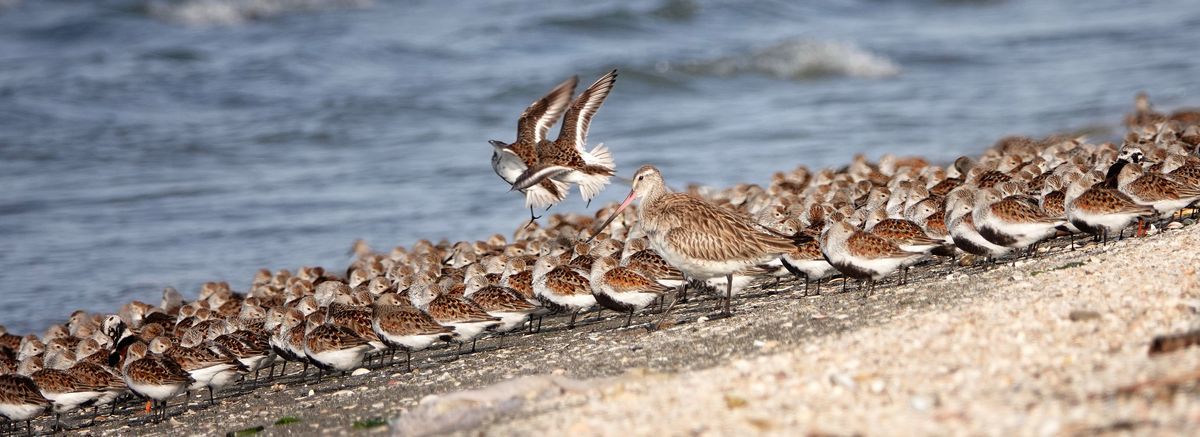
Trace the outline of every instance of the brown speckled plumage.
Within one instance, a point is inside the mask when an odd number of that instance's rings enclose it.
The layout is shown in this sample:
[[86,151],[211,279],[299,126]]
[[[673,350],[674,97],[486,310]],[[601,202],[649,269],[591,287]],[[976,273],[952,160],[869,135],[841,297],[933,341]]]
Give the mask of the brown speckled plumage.
[[[592,118],[608,96],[616,79],[616,71],[614,70],[599,79],[576,98],[564,115],[562,128],[558,137],[554,142],[543,142],[538,145],[538,158],[537,163],[541,166],[559,166],[586,171],[592,174],[612,174],[612,170],[596,166],[587,165],[581,153],[582,149],[586,144],[586,138],[588,127]],[[530,171],[536,171],[533,165]]]
[[601,278],[604,284],[611,288],[614,293],[647,293],[662,294],[671,291],[671,288],[666,287],[632,269],[625,267],[617,266],[605,272]]
[[117,390],[125,388],[125,384],[115,372],[102,365],[90,362],[80,362],[75,364],[67,370],[70,375],[85,384],[94,387],[105,390]]
[[1012,179],[1012,177],[1005,173],[993,170],[986,172],[979,176],[977,186],[982,189],[990,188],[1002,182],[1008,181]]
[[477,305],[461,297],[450,296],[445,294],[440,294],[429,303],[427,313],[441,324],[454,323],[463,323],[492,321],[497,320]]
[[678,269],[671,265],[652,249],[645,249],[632,254],[626,261],[626,266],[650,278],[657,280],[683,280],[683,275]]
[[929,189],[930,194],[943,197],[947,195],[952,190],[957,187],[962,183],[962,179],[958,178],[948,178],[943,180]]
[[127,364],[123,371],[130,382],[151,385],[190,384],[192,379],[186,371],[175,361],[156,354],[150,354]]
[[352,307],[334,304],[329,315],[329,323],[347,328],[366,341],[380,341],[377,335],[372,328],[372,311],[366,308]]
[[390,305],[377,305],[372,312],[381,331],[393,336],[400,336],[449,334],[453,332],[452,328],[441,325],[429,315],[413,307],[409,307]]
[[350,329],[340,326],[325,324],[314,328],[304,336],[304,339],[307,350],[313,353],[320,353],[328,351],[348,349],[354,347],[367,344],[367,340],[357,335]]
[[1200,197],[1200,187],[1190,186],[1159,174],[1147,172],[1125,186],[1121,190],[1140,203],[1146,203],[1167,200],[1174,200]]
[[566,296],[592,294],[588,280],[582,275],[569,266],[558,266],[546,274],[546,288],[556,294]]
[[[43,409],[49,408],[51,404],[41,393],[33,380],[26,376],[15,374],[5,374],[0,376],[0,403],[15,405],[25,405],[41,407]],[[8,420],[24,420],[29,419],[24,417],[18,418],[9,417]]]
[[1057,221],[1060,220],[1046,215],[1046,213],[1033,201],[1015,196],[1010,196],[992,204],[989,207],[994,216],[1008,223],[1044,223]]
[[65,371],[56,369],[40,369],[29,376],[43,393],[75,393],[93,391],[101,391],[102,387],[86,384]]
[[871,229],[871,233],[900,244],[911,245],[934,245],[940,243],[930,238],[920,226],[908,220],[902,219],[884,219],[879,222]]
[[901,250],[896,244],[889,240],[871,233],[858,231],[848,238],[846,247],[849,253],[854,256],[871,259],[895,257],[908,257],[914,254]]
[[509,275],[506,279],[506,286],[514,290],[522,297],[528,299],[535,299],[535,294],[533,288],[533,276],[531,270],[525,270]]
[[1065,190],[1057,190],[1046,194],[1042,199],[1041,207],[1045,215],[1052,217],[1060,218],[1065,217]]
[[925,219],[925,229],[928,234],[936,238],[940,238],[945,236],[949,233],[945,219],[945,211],[940,210],[933,213]]
[[204,347],[198,347],[194,348],[178,346],[172,346],[162,353],[163,355],[171,359],[186,371],[193,371],[221,364],[240,365],[233,357],[224,356],[216,353]]
[[475,303],[486,312],[512,312],[529,311],[537,308],[525,298],[518,295],[516,291],[506,287],[488,285],[478,290],[468,298]]
[[1153,214],[1153,208],[1137,204],[1128,196],[1115,189],[1108,188],[1098,185],[1092,187],[1085,191],[1073,201],[1074,207],[1085,211],[1091,214],[1109,214],[1142,213],[1148,215]]
[[1190,164],[1179,167],[1167,174],[1170,175],[1169,176],[1180,182],[1196,187],[1200,187],[1200,165],[1194,164]]

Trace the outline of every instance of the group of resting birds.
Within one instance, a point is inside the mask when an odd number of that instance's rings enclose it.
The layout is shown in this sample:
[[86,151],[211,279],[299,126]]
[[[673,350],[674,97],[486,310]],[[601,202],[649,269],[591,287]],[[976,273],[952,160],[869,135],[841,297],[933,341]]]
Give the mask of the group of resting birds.
[[[794,276],[817,282],[837,275],[870,283],[930,259],[967,255],[990,259],[1035,251],[1039,241],[1084,232],[1103,240],[1134,225],[1169,217],[1200,199],[1200,113],[1158,114],[1144,104],[1130,118],[1130,130],[1122,144],[1095,144],[1071,137],[1006,137],[976,160],[962,158],[944,168],[919,159],[885,156],[873,164],[860,156],[845,168],[810,171],[804,167],[775,174],[766,186],[745,184],[722,190],[693,186],[682,192],[671,192],[658,169],[645,165],[631,176],[632,189],[623,203],[603,206],[595,215],[559,214],[518,228],[510,239],[498,234],[484,241],[427,242],[377,253],[361,242],[355,245],[355,259],[342,275],[319,267],[258,272],[246,290],[236,292],[225,282],[204,283],[193,302],[169,288],[158,305],[130,301],[116,314],[75,313],[40,336],[0,333],[0,414],[12,424],[53,411],[57,430],[60,415],[88,407],[113,406],[132,395],[148,400],[162,416],[170,399],[193,390],[217,391],[233,384],[253,385],[264,370],[271,379],[292,363],[323,373],[358,369],[366,361],[404,352],[411,368],[412,353],[446,341],[461,346],[483,337],[540,329],[542,316],[569,313],[572,327],[579,312],[602,307],[623,313],[627,327],[637,311],[673,296],[672,305],[688,290],[724,289],[722,314],[731,314],[730,299],[752,282]],[[579,184],[586,199],[596,194],[614,173],[610,154],[601,146],[584,153],[587,125],[617,77],[613,72],[601,78],[570,105],[560,138],[551,144],[543,138],[572,95],[575,79],[563,83],[524,112],[514,144],[494,143],[496,173],[525,193],[532,208],[561,200],[569,183]]]

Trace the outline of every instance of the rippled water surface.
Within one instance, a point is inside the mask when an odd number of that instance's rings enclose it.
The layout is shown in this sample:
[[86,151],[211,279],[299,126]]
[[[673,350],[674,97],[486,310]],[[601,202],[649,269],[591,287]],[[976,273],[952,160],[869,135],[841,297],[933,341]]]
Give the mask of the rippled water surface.
[[[592,124],[590,140],[610,145],[624,174],[644,162],[656,163],[676,187],[692,181],[715,185],[767,181],[771,172],[803,163],[813,166],[842,165],[856,152],[918,154],[941,160],[977,152],[1005,133],[1045,134],[1060,129],[1084,129],[1111,136],[1137,90],[1147,90],[1161,108],[1200,103],[1200,9],[1193,0],[1060,2],[1026,1],[937,1],[727,2],[706,0],[554,2],[523,0],[484,2],[352,0],[0,0],[0,294],[0,321],[13,331],[40,330],[77,308],[111,311],[130,298],[156,302],[162,286],[172,285],[192,295],[203,280],[225,279],[243,289],[256,269],[322,265],[340,269],[348,260],[346,250],[356,237],[382,248],[423,238],[475,239],[511,231],[528,213],[490,169],[488,138],[512,140],[516,117],[526,104],[572,73],[587,83],[612,67],[622,70],[615,90]],[[575,193],[560,211],[584,211]],[[619,185],[600,200],[615,200],[625,191]]]

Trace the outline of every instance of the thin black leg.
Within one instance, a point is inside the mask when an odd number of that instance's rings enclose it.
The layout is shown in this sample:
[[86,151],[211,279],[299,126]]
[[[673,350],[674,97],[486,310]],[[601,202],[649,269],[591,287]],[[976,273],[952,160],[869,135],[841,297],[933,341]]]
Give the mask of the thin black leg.
[[532,206],[530,208],[530,213],[531,217],[530,221],[526,224],[526,227],[533,226],[531,225],[535,224],[537,219],[541,218],[541,217],[534,214],[534,210]]

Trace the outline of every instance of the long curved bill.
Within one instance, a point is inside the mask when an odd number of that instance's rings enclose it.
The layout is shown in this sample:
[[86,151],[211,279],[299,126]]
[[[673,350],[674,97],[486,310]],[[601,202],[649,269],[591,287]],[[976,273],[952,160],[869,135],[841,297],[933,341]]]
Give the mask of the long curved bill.
[[584,243],[589,243],[608,226],[611,222],[615,220],[628,205],[631,204],[635,197],[636,193],[632,188],[627,197],[620,205],[617,210],[613,212],[605,222],[598,228],[595,231]]

